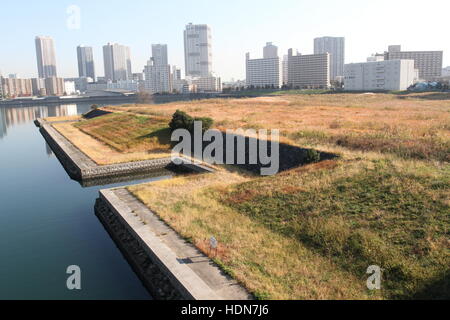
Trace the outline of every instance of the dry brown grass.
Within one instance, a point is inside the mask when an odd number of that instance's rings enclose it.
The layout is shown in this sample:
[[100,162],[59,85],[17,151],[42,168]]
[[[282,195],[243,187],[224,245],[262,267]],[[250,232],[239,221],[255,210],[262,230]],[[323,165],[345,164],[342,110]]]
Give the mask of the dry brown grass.
[[54,117],[50,117],[44,118],[45,121],[50,122],[70,121],[77,121],[81,119],[81,116],[79,115],[76,115],[72,116],[68,116]]
[[443,100],[425,99],[423,95],[398,96],[389,94],[360,95],[356,94],[329,94],[325,95],[298,95],[241,99],[217,99],[157,105],[135,105],[108,107],[111,111],[125,111],[145,115],[170,117],[178,108],[194,116],[204,116],[213,118],[217,129],[255,128],[280,129],[284,136],[295,144],[313,146],[320,144],[340,145],[346,148],[365,151],[370,150],[396,154],[405,158],[434,159],[449,162],[450,146],[450,101],[442,95]]
[[53,124],[53,127],[98,165],[104,165],[117,163],[121,163],[161,158],[170,157],[170,152],[149,153],[145,151],[129,152],[128,153],[120,152],[116,150],[104,143],[83,132],[74,126],[75,123],[67,122],[65,123],[61,123]]
[[[287,141],[302,146],[312,146],[323,151],[340,154],[341,158],[286,171],[275,177],[256,178],[233,174],[222,170],[213,176],[179,177],[173,180],[131,187],[133,193],[176,230],[208,254],[207,239],[214,235],[221,244],[217,259],[220,265],[259,297],[278,299],[331,299],[428,298],[448,296],[447,280],[450,244],[444,235],[448,227],[449,166],[448,161],[450,103],[446,95],[431,99],[424,95],[401,96],[377,94],[373,95],[320,95],[269,97],[248,99],[208,100],[164,105],[115,107],[109,109],[154,116],[169,116],[179,108],[195,116],[207,116],[216,120],[216,128],[279,128]],[[372,264],[381,265],[385,270],[386,281],[380,293],[368,292],[365,288],[365,269]]]
[[117,151],[126,153],[143,152],[165,153],[170,152],[171,147],[170,138],[170,130],[168,127],[169,118],[163,117],[157,117],[139,116],[121,113],[115,113],[85,121],[78,122],[74,126],[89,135],[108,145]]
[[[191,240],[197,247],[216,261],[235,278],[260,298],[283,299],[368,299],[369,295],[364,287],[364,282],[359,281],[355,276],[339,268],[327,258],[323,257],[294,239],[280,235],[256,223],[251,219],[228,207],[216,199],[217,195],[228,189],[230,185],[249,181],[240,175],[221,170],[217,173],[197,176],[181,177],[146,185],[133,186],[128,189],[184,237]],[[207,240],[214,235],[220,242],[217,256],[208,249]]]

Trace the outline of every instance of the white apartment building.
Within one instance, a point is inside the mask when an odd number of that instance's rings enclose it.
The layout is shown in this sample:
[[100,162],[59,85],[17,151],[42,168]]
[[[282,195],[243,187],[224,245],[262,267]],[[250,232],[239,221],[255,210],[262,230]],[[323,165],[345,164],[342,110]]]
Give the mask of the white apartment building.
[[144,68],[144,72],[145,76],[144,86],[145,90],[151,94],[162,93],[171,93],[172,91],[171,70],[170,65],[154,65],[151,59]]
[[189,80],[190,84],[194,86],[196,88],[196,92],[202,93],[206,93],[210,92],[214,93],[223,91],[222,90],[222,86],[221,79],[222,78],[211,75],[207,77],[203,77],[193,78]]
[[87,77],[79,77],[77,78],[65,78],[65,81],[72,81],[75,83],[75,87],[76,91],[83,93],[87,91],[87,87],[89,83],[91,83],[95,82],[93,78]]
[[207,77],[211,75],[212,71],[212,41],[211,30],[209,26],[205,24],[195,25],[191,23],[186,26],[184,33],[185,64],[185,77]]
[[291,88],[298,89],[325,89],[330,87],[330,53],[307,55],[300,55],[302,54],[293,55],[293,50],[289,48],[288,61],[288,84]]
[[53,39],[49,37],[38,36],[35,38],[36,54],[37,60],[38,74],[39,78],[49,78],[57,76],[56,65],[56,57],[54,44]]
[[109,43],[103,47],[104,66],[105,72],[105,81],[109,81],[128,80],[132,78],[132,73],[130,53],[130,48],[116,43]]
[[322,37],[314,39],[314,54],[321,54],[330,53],[330,80],[332,81],[336,80],[336,78],[344,75],[345,53],[345,37]]
[[110,81],[106,84],[106,89],[109,90],[122,90],[136,92],[139,90],[139,82],[134,80],[119,80],[114,82]]
[[414,60],[386,60],[384,61],[380,61],[360,63],[354,63],[345,65],[345,71],[344,86],[346,91],[396,91],[405,90],[410,86],[416,82],[417,72],[414,66]]
[[415,63],[415,68],[419,70],[419,76],[420,80],[424,80],[431,81],[437,78],[441,77],[442,73],[443,63],[443,51],[401,51],[401,45],[395,45],[389,46],[388,52],[385,52],[385,60],[412,59]]
[[162,93],[172,93],[172,72],[171,67],[168,63],[167,45],[159,44],[153,44],[152,47],[152,57],[144,68],[145,81],[144,82],[144,89],[151,94]]
[[270,42],[266,44],[263,50],[263,59],[250,59],[250,53],[246,53],[246,83],[247,87],[262,88],[280,88],[282,85],[282,68],[280,59],[278,56],[278,48]]
[[68,95],[74,95],[78,94],[77,90],[76,89],[75,82],[73,81],[65,81],[64,84],[65,90],[65,94]]

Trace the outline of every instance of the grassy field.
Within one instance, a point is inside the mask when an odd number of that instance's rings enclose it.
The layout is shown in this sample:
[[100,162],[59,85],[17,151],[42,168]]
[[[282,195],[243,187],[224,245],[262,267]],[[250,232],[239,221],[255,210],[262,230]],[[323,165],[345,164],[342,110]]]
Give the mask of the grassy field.
[[287,142],[309,147],[325,145],[340,146],[348,149],[366,151],[378,151],[384,153],[393,153],[405,158],[450,161],[450,96],[446,94],[419,94],[405,95],[383,94],[336,94],[304,95],[265,97],[242,99],[216,99],[158,105],[129,105],[125,107],[108,107],[112,111],[128,111],[137,114],[152,116],[170,116],[179,108],[194,116],[205,116],[213,118],[216,122],[216,128],[220,129],[251,128],[255,129],[262,128],[280,129]]
[[149,117],[126,114],[116,113],[85,121],[78,122],[74,126],[84,132],[96,138],[119,152],[135,152],[151,150],[156,152],[161,151],[167,152],[170,148],[170,137],[171,133],[168,127],[170,118],[166,117]]
[[110,164],[170,157],[170,132],[167,126],[168,120],[164,118],[137,116],[124,113],[116,113],[97,118],[75,122],[58,123],[53,125],[58,131],[95,162],[100,165]]
[[[180,177],[170,180],[130,187],[131,191],[173,228],[203,251],[259,298],[268,299],[385,299],[450,298],[450,94],[303,94],[243,99],[207,100],[159,105],[132,105],[108,107],[109,111],[121,113],[79,123],[77,130],[117,152],[141,151],[154,146],[154,140],[144,138],[146,127],[155,130],[154,121],[169,118],[178,108],[194,116],[213,117],[217,129],[254,128],[281,129],[283,142],[340,155],[338,159],[324,161],[286,171],[272,177],[257,177],[240,173],[230,168],[222,168],[215,174]],[[383,270],[382,291],[369,291],[366,287],[367,267],[378,264]],[[206,243],[214,235],[220,243],[217,255],[211,254]]]

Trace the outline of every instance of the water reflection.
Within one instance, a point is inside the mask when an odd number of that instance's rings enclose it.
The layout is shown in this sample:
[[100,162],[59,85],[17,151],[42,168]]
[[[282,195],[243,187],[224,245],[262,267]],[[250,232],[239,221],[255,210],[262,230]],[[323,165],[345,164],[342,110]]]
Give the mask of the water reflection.
[[[83,188],[76,182],[71,180],[49,148],[43,145],[44,140],[33,122],[37,117],[58,116],[69,116],[76,112],[83,113],[90,109],[89,103],[75,105],[20,107],[10,107],[0,106],[0,283],[0,299],[61,299],[65,300],[84,299],[150,299],[149,295],[94,213],[94,206],[99,190],[106,187],[98,186]],[[69,265],[79,265],[82,269],[82,290],[78,292],[67,290],[66,284],[67,278],[66,270]],[[129,181],[111,185],[111,187],[131,184]]]
[[0,139],[6,136],[9,128],[15,125],[19,125],[31,122],[38,118],[54,117],[71,116],[76,115],[80,112],[85,112],[90,107],[85,106],[86,110],[81,111],[76,104],[66,104],[68,105],[50,106],[41,106],[27,107],[23,106],[5,107],[0,107]]

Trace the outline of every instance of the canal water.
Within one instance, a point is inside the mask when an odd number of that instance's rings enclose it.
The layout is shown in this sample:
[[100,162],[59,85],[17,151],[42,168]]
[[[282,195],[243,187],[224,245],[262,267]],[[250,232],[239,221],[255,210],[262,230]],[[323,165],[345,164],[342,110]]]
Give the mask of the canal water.
[[[98,194],[98,190],[118,185],[112,185],[83,188],[78,182],[71,180],[33,123],[36,118],[80,114],[89,110],[89,104],[25,107],[0,107],[0,299],[152,299],[139,280],[94,213],[94,204]],[[76,265],[81,268],[81,291],[71,291],[67,289],[66,282],[69,276],[66,272],[67,266]]]

